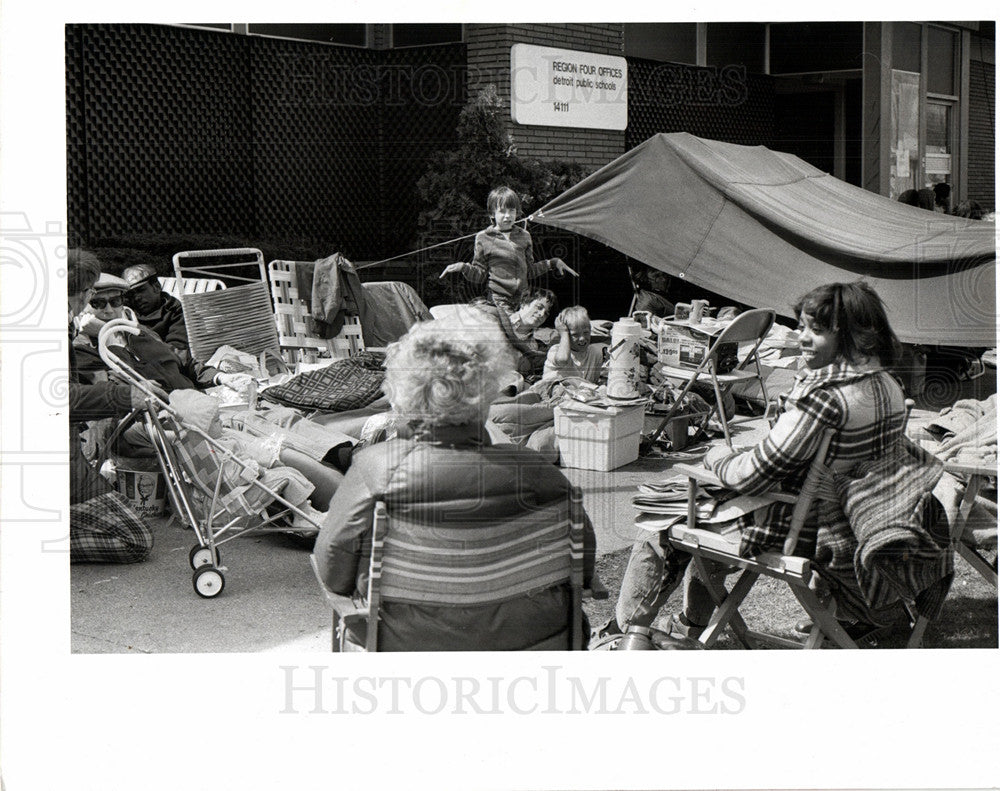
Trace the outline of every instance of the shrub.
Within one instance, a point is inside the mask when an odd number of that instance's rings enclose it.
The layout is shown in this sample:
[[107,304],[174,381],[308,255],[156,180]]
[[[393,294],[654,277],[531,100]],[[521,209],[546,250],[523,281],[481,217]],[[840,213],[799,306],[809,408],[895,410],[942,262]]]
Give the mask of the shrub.
[[[494,86],[488,86],[462,108],[457,127],[458,144],[453,150],[436,152],[429,157],[426,171],[417,183],[417,191],[425,207],[419,215],[419,236],[412,246],[417,249],[471,235],[490,224],[485,202],[489,193],[496,186],[507,185],[519,195],[524,213],[529,214],[583,178],[586,172],[582,166],[573,162],[526,159],[518,156],[515,141],[505,124],[506,107],[499,97]],[[430,266],[422,284],[422,292],[429,304],[441,301],[464,301],[469,297],[468,289],[456,280],[439,280],[440,269]],[[420,253],[420,260],[445,264],[460,260],[471,260],[473,246],[471,237]],[[531,230],[538,250],[547,232],[536,225]]]

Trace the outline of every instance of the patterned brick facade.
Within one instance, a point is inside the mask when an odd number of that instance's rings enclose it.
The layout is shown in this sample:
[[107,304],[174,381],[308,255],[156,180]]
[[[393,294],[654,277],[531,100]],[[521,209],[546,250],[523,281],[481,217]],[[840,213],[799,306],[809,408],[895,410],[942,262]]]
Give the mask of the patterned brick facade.
[[[510,48],[516,43],[562,48],[619,56],[623,54],[624,40],[623,26],[619,24],[598,24],[470,25],[466,26],[468,59],[468,84],[470,95],[488,84],[495,84],[499,95],[506,104],[510,103]],[[590,170],[596,170],[625,151],[625,133],[615,131],[520,125],[509,121],[520,156],[545,160],[561,159],[579,162]]]

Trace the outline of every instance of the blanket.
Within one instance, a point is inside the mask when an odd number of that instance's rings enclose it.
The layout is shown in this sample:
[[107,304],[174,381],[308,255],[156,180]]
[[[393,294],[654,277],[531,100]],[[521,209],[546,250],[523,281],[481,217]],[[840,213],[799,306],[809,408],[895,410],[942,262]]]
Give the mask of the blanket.
[[365,301],[365,310],[361,319],[364,341],[367,346],[382,347],[396,341],[409,330],[414,323],[433,319],[432,315],[415,290],[408,284],[396,281],[364,283],[362,287]]
[[923,524],[932,499],[932,491],[942,474],[942,463],[911,442],[905,440],[897,444],[895,452],[885,454],[878,459],[859,463],[846,473],[834,474],[834,484],[853,534],[842,542],[842,549],[853,554],[854,573],[866,604],[873,610],[883,610],[902,600],[915,603],[919,614],[932,618],[939,612],[953,573],[953,553],[948,546],[947,535],[937,536],[931,532],[936,526]]
[[264,390],[261,395],[262,399],[292,407],[336,412],[361,408],[374,402],[380,396],[385,373],[381,355],[370,352],[365,352],[350,358],[336,361],[325,368],[301,374],[282,384]]

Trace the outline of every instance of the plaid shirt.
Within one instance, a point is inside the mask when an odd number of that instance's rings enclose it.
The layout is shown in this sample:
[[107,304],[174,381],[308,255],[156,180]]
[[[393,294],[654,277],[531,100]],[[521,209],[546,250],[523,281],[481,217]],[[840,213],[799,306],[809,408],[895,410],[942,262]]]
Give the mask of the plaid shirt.
[[[903,393],[897,382],[880,367],[840,363],[801,373],[785,401],[784,408],[771,432],[755,446],[717,460],[712,468],[726,486],[747,495],[779,490],[798,492],[825,429],[832,428],[834,432],[825,462],[835,475],[849,475],[851,471],[887,457],[893,457],[914,474],[926,472],[925,467],[932,463],[927,456],[912,453],[913,446],[904,435],[906,413]],[[819,574],[857,589],[854,560],[859,541],[838,497],[822,497],[815,499],[800,536],[796,554],[814,559]],[[745,556],[780,548],[788,532],[793,506],[778,502],[741,523],[741,554]],[[918,474],[921,488],[935,475]],[[889,495],[882,486],[880,495]]]

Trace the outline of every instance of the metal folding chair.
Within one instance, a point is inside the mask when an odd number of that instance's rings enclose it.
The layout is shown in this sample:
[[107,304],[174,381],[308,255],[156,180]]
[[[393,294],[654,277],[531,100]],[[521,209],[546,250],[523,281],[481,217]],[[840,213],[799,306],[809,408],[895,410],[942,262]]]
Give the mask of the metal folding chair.
[[985,579],[995,587],[998,585],[997,558],[990,562],[984,554],[982,549],[966,541],[963,536],[976,498],[989,480],[997,476],[997,468],[992,466],[970,464],[951,461],[945,463],[945,472],[968,480],[959,506],[957,516],[951,527],[950,536],[951,545],[959,556],[967,562]]
[[[704,418],[705,424],[717,410],[721,422],[726,443],[732,448],[732,443],[722,395],[738,381],[755,378],[760,382],[765,404],[768,399],[757,351],[774,322],[775,311],[766,309],[756,309],[744,312],[738,316],[716,336],[704,357],[695,368],[691,369],[674,366],[661,365],[662,373],[670,379],[684,382],[683,388],[671,407],[647,441],[651,443],[656,441],[681,406],[684,398],[697,382],[711,382],[716,402]],[[725,345],[752,342],[753,346],[736,368],[725,373],[718,372],[719,352]],[[755,370],[748,370],[752,361]]]

